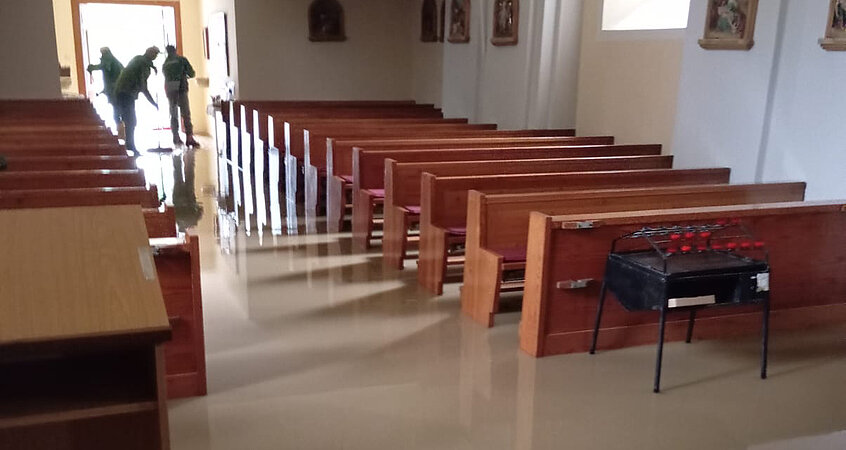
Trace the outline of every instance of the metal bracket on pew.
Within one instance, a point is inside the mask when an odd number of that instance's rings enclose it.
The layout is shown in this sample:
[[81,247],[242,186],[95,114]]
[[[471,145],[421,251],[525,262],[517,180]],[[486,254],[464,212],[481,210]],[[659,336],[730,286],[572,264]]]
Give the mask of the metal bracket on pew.
[[598,221],[593,221],[590,220],[586,221],[581,221],[561,222],[561,229],[569,230],[582,229],[591,229],[596,228],[602,225],[602,223]]
[[592,278],[585,278],[587,279],[568,280],[564,281],[560,281],[556,283],[556,289],[567,290],[582,289],[587,288],[590,283],[594,281]]

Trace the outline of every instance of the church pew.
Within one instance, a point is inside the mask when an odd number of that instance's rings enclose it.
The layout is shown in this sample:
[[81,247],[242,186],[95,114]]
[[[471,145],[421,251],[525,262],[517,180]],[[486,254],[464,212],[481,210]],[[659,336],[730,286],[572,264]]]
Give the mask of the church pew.
[[702,184],[728,184],[731,170],[727,168],[707,169],[663,169],[537,174],[528,174],[485,176],[438,177],[424,173],[421,180],[420,229],[418,283],[430,292],[438,295],[442,294],[447,269],[450,244],[464,243],[466,231],[467,205],[467,193],[471,190],[493,193],[508,193],[575,190],[616,189],[635,187],[651,187]]
[[160,203],[157,187],[153,185],[148,188],[143,186],[123,187],[95,188],[55,189],[9,190],[0,191],[0,209],[27,208],[40,208],[70,206],[87,206],[133,204],[139,204],[144,208],[158,208]]
[[[222,102],[221,107],[221,119],[227,131],[240,128],[241,111],[243,106],[245,110],[258,110],[263,120],[267,120],[268,116],[285,112],[304,111],[320,111],[332,109],[366,108],[371,107],[396,107],[414,105],[414,101],[407,100],[399,101],[286,101],[264,100],[234,100]],[[232,136],[227,136],[230,141]]]
[[[327,149],[327,227],[329,232],[339,232],[343,227],[346,205],[345,190],[353,190],[354,178],[354,153],[356,149],[368,151],[416,152],[438,150],[462,151],[469,150],[478,150],[478,154],[494,152],[502,148],[545,148],[597,145],[610,145],[614,143],[614,138],[609,136],[596,136],[592,137],[480,137],[397,139],[335,140]],[[458,158],[472,160],[476,156]]]
[[70,124],[64,120],[53,122],[33,122],[25,120],[10,120],[6,119],[0,122],[0,137],[5,138],[12,136],[37,133],[40,135],[66,135],[71,136],[75,135],[96,137],[102,135],[111,136],[111,132],[106,127],[101,124],[83,122],[76,124]]
[[27,100],[2,100],[0,104],[0,122],[13,124],[30,123],[54,124],[58,123],[69,124],[103,124],[90,102],[86,100],[78,101],[59,100],[55,101]]
[[149,240],[153,249],[158,279],[172,331],[172,339],[164,345],[164,353],[168,399],[207,395],[207,385],[201,283],[201,272],[198,236],[191,232],[183,236]]
[[[484,127],[477,125],[467,125],[446,130],[418,130],[414,133],[402,133],[398,130],[392,130],[379,133],[363,130],[348,133],[341,130],[327,130],[321,131],[321,135],[315,136],[311,129],[307,130],[312,147],[317,144],[317,148],[310,151],[311,158],[306,161],[306,183],[307,192],[313,192],[309,188],[309,182],[317,182],[319,191],[325,191],[328,181],[323,181],[328,175],[329,147],[335,148],[338,141],[351,150],[354,146],[353,141],[360,140],[372,141],[377,140],[390,140],[395,141],[400,138],[410,141],[422,138],[426,139],[475,138],[543,138],[574,137],[576,131],[572,129],[538,129],[516,130],[497,130],[495,125]],[[346,158],[350,150],[340,150],[332,152],[331,159],[342,154],[341,158]],[[321,200],[329,196],[318,195]],[[313,203],[317,203],[316,198]]]
[[[326,191],[329,184],[327,166],[328,162],[332,156],[328,155],[331,149],[337,148],[335,143],[340,142],[352,149],[351,143],[366,140],[381,139],[414,141],[421,138],[434,139],[455,139],[519,137],[529,137],[547,134],[554,136],[566,136],[573,133],[559,130],[497,130],[494,124],[472,124],[474,125],[444,126],[395,127],[383,130],[371,129],[362,129],[356,132],[345,132],[341,130],[324,131],[315,138],[310,129],[306,130],[309,141],[309,149],[306,155],[317,155],[306,160],[304,172],[305,202],[307,210],[315,210],[318,204],[329,198]],[[343,189],[349,189],[352,185],[348,183]],[[317,149],[310,149],[316,145]]]
[[[326,175],[326,154],[328,146],[334,141],[340,139],[348,140],[370,138],[413,138],[422,136],[431,137],[465,137],[486,136],[496,132],[496,124],[438,123],[398,123],[394,121],[382,119],[371,119],[365,122],[347,122],[329,126],[317,126],[302,122],[293,127],[292,135],[297,137],[291,143],[292,154],[297,145],[302,146],[303,162],[303,183],[306,193],[306,205],[313,207],[317,205],[319,197],[325,198],[325,185],[323,181]],[[294,170],[287,174],[297,174]]]
[[143,171],[139,169],[131,170],[76,170],[42,171],[0,172],[0,191],[16,190],[61,189],[66,189],[100,187],[121,187],[146,186],[146,181]]
[[[531,160],[557,158],[651,155],[660,155],[662,145],[590,145],[588,146],[536,147],[489,149],[464,149],[413,151],[371,151],[355,148],[353,158],[353,181],[352,192],[353,206],[352,223],[354,244],[361,249],[368,249],[373,236],[375,204],[385,203],[385,197],[387,170],[387,160],[402,162],[438,162],[463,161],[471,164],[475,161],[486,161],[516,159]],[[508,168],[497,168],[485,171],[486,166],[498,166],[494,161],[476,166],[464,174],[454,170],[463,166],[459,165],[434,166],[444,171],[440,176],[473,175],[489,175],[511,173],[556,172],[547,168],[543,161],[513,165]],[[421,173],[429,171],[423,168],[425,163],[405,175],[411,177],[402,183],[416,186],[417,197],[404,199],[414,203],[406,203],[400,206],[415,208],[419,207],[419,185]],[[622,168],[667,168],[666,160],[657,167],[652,163],[642,161],[634,164],[647,164],[641,167],[627,167],[625,163]],[[393,220],[395,225],[400,223],[396,217],[389,219],[386,214],[384,221]]]
[[106,156],[110,155],[117,156],[127,156],[125,148],[117,143],[109,144],[72,143],[68,144],[56,143],[32,144],[16,145],[14,144],[6,145],[0,142],[0,154],[7,156],[56,156],[87,155],[92,156],[97,155]]
[[32,131],[32,132],[0,134],[0,143],[6,145],[10,144],[25,145],[23,144],[35,145],[48,143],[53,144],[65,143],[79,145],[83,143],[96,144],[116,144],[119,140],[110,133],[60,132],[44,132]]
[[503,269],[524,269],[530,215],[534,210],[551,215],[641,210],[799,201],[804,199],[805,183],[770,183],[772,184],[708,185],[610,190],[532,193],[524,194],[487,194],[471,190],[468,197],[467,220],[467,235],[465,245],[464,283],[461,292],[462,312],[477,322],[489,327],[494,325],[494,314],[498,311],[501,288],[514,291],[522,289],[523,281],[513,281],[503,286]]
[[178,234],[174,207],[170,206],[166,206],[161,212],[158,208],[144,208],[143,211],[147,230],[149,238],[167,238],[174,237]]
[[[255,111],[246,104],[240,104],[236,102],[235,117],[233,130],[239,135],[237,142],[244,147],[241,151],[252,148],[252,136],[255,123],[269,124],[269,120],[259,119],[265,115],[274,117],[284,121],[314,117],[343,118],[442,118],[442,112],[429,105],[388,105],[313,107],[284,107]],[[273,130],[276,135],[285,135],[285,130]],[[301,165],[303,156],[293,155]]]
[[[589,350],[599,290],[611,241],[626,233],[648,226],[689,225],[716,223],[721,220],[737,219],[766,244],[772,276],[770,280],[770,330],[805,329],[820,325],[846,323],[846,241],[841,237],[846,226],[846,202],[799,202],[602,213],[586,213],[554,217],[535,211],[530,216],[525,288],[520,326],[520,345],[522,350],[537,357]],[[614,299],[609,299],[604,310],[598,346],[601,350],[654,343],[657,338],[657,312],[626,312]],[[720,308],[701,312],[696,319],[695,338],[719,338],[760,333],[760,308],[748,308]],[[666,325],[666,341],[685,339],[688,315],[675,318],[671,312]],[[590,280],[584,289],[559,289],[559,283],[566,280]],[[572,229],[574,223],[591,224],[591,228]]]
[[25,156],[15,155],[6,157],[7,167],[5,172],[26,171],[45,171],[68,170],[94,170],[98,169],[109,170],[129,170],[137,168],[135,159],[125,155],[119,156],[86,155],[76,156]]
[[[237,136],[231,142],[232,147],[229,151],[230,160],[243,169],[252,168],[252,163],[257,157],[261,157],[264,163],[269,163],[266,149],[256,149],[257,142],[254,127],[258,122],[258,135],[269,134],[285,136],[285,157],[280,159],[284,166],[286,185],[292,188],[287,189],[289,197],[294,197],[292,191],[296,191],[297,174],[303,165],[302,147],[297,139],[291,140],[288,127],[263,133],[260,130],[267,127],[268,122],[261,122],[258,112],[248,110],[242,106],[238,118],[237,125],[230,130],[230,134]],[[441,110],[436,110],[430,105],[408,105],[402,106],[376,105],[364,107],[340,107],[309,109],[295,108],[284,111],[272,111],[275,115],[286,119],[319,117],[348,118],[395,118],[399,119],[442,118]],[[244,161],[250,162],[245,166]],[[235,158],[231,156],[234,152]]]
[[[242,117],[252,122],[252,110],[258,110],[261,117],[267,124],[266,117],[272,115],[278,116],[297,113],[301,114],[314,113],[318,114],[328,111],[335,110],[350,111],[372,109],[409,108],[417,105],[412,101],[263,101],[243,100],[224,102],[222,106],[222,120],[228,134],[226,140],[232,144],[237,144],[240,139]],[[430,109],[434,105],[421,105],[416,107]]]
[[[383,264],[388,267],[402,271],[409,243],[408,229],[419,221],[420,190],[422,173],[426,172],[436,176],[485,175],[512,173],[574,172],[600,170],[672,169],[673,156],[609,156],[607,157],[567,157],[543,159],[510,159],[459,161],[401,162],[395,159],[386,159],[384,166],[384,181],[385,193],[383,211],[384,216],[382,242]],[[370,189],[368,177],[376,176],[365,171],[361,175],[361,184],[364,190]],[[354,220],[354,241],[356,237],[356,224],[368,223],[367,219]],[[656,153],[660,153],[660,146],[656,146]]]

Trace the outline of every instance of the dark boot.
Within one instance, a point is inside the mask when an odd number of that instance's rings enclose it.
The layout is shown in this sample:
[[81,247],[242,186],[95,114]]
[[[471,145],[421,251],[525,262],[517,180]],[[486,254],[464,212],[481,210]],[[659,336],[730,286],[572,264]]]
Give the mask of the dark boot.
[[189,147],[199,148],[201,147],[199,143],[194,139],[193,135],[188,135],[186,138],[186,145]]

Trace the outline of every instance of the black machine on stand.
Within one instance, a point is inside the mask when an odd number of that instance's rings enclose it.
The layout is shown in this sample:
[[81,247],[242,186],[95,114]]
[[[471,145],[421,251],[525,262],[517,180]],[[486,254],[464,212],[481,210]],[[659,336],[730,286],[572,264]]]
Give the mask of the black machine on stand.
[[666,319],[668,312],[684,311],[689,313],[686,342],[691,343],[697,311],[705,308],[759,304],[763,307],[760,378],[765,379],[767,375],[769,304],[769,257],[764,242],[755,239],[754,235],[737,219],[704,225],[674,226],[641,229],[615,239],[608,257],[602,285],[590,352],[595,353],[606,294],[610,290],[627,311],[660,311],[658,343],[653,392],[659,392]]

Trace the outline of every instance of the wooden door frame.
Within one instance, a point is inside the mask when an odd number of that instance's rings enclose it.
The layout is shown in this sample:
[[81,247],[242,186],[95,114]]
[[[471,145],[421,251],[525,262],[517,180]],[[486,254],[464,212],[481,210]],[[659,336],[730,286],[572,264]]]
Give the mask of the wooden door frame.
[[80,16],[80,5],[94,3],[120,4],[133,5],[145,5],[169,7],[173,7],[174,11],[176,42],[177,52],[182,54],[182,28],[180,4],[180,0],[70,0],[71,4],[71,13],[73,25],[74,42],[75,48],[78,91],[81,95],[86,96],[87,91],[85,83],[85,69],[83,66],[83,55]]

